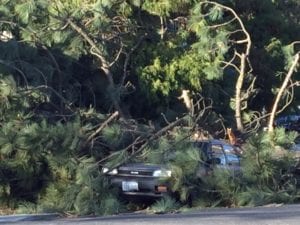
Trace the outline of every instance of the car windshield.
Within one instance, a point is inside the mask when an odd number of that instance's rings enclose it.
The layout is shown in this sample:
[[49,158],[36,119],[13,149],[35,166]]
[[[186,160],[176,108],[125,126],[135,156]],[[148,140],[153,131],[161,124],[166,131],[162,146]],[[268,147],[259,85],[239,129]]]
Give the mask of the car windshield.
[[196,142],[194,143],[194,147],[198,147],[196,148],[200,149],[201,156],[204,161],[208,160],[207,159],[208,152],[209,148],[209,143],[204,141],[203,142],[199,141],[201,142]]
[[200,149],[205,152],[207,152],[209,144],[208,142],[196,142],[195,141],[194,146]]

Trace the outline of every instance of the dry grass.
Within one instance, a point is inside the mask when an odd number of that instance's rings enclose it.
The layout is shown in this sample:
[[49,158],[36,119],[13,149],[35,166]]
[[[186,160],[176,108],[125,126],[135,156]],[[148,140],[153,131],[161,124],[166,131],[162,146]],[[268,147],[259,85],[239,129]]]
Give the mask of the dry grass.
[[1,208],[0,206],[0,215],[11,215],[16,213],[16,211],[12,209],[8,208]]

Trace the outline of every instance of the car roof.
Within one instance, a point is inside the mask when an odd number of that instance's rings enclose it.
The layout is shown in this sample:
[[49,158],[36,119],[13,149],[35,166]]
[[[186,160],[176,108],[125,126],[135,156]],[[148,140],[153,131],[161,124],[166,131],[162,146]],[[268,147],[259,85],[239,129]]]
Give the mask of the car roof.
[[230,145],[230,144],[223,140],[217,139],[210,139],[206,140],[198,140],[194,142],[200,143],[204,143],[219,144],[226,145]]

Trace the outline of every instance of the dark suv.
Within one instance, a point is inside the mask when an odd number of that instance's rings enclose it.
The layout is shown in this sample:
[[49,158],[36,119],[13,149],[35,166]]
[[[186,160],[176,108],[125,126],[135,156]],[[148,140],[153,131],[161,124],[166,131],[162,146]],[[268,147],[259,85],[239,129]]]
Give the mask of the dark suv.
[[[170,190],[168,180],[172,175],[172,171],[163,165],[156,165],[144,163],[132,163],[130,164],[126,164],[112,170],[107,168],[103,168],[102,172],[109,176],[112,185],[118,188],[122,194],[127,195],[157,197],[161,197]],[[200,164],[196,174],[199,177],[210,175],[214,168],[226,169],[234,171],[240,170],[240,157],[235,147],[221,140],[211,139],[213,140],[195,141],[193,143],[201,152],[205,162]]]

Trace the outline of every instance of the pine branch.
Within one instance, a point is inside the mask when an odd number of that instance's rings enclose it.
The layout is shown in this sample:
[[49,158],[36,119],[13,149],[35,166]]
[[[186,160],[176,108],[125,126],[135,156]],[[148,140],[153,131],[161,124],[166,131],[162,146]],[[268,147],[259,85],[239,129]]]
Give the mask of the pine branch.
[[235,19],[236,20],[235,16],[234,18],[233,18],[230,20],[223,23],[209,26],[209,28],[215,29],[221,27],[225,26],[232,23]]
[[123,85],[124,84],[127,73],[127,69],[131,56],[136,50],[142,42],[147,35],[146,33],[145,35],[141,36],[135,45],[130,49],[129,53],[126,53],[126,56],[123,68],[123,75],[121,79],[120,85]]
[[[48,46],[42,45],[41,48],[44,49],[50,58],[52,62],[53,63],[55,68],[57,71],[59,79],[57,80],[59,80],[58,85],[58,91],[61,96],[62,94],[62,84],[63,80],[62,76],[62,72],[58,63],[51,51],[46,47]],[[63,103],[64,102],[60,101],[60,110],[62,113],[63,109]]]
[[102,52],[97,46],[95,43],[88,35],[84,30],[69,18],[68,17],[67,21],[70,26],[88,42],[91,47],[91,50],[96,50],[92,52],[95,54],[93,55],[95,55],[100,59],[102,66],[103,67],[107,69],[108,67],[109,69],[109,64],[108,62],[102,54]]
[[119,112],[117,111],[115,112],[105,121],[100,125],[98,129],[91,134],[87,139],[85,143],[84,143],[82,147],[84,147],[90,142],[93,140],[95,136],[99,134],[109,123],[119,115]]
[[27,80],[26,76],[23,72],[23,71],[16,67],[17,66],[11,65],[11,64],[4,61],[0,59],[0,64],[2,64],[15,70],[20,74],[24,81],[26,86],[26,89],[28,89],[29,84]]
[[139,145],[145,143],[145,139],[141,140],[140,141],[141,137],[137,137],[130,145],[123,149],[117,152],[115,152],[102,159],[97,162],[97,164],[101,165],[104,161],[105,162],[110,159],[116,155],[120,154],[120,152],[129,151],[130,149],[134,149],[136,145]]
[[[114,91],[115,89],[115,84],[113,79],[113,75],[110,69],[110,64],[96,44],[83,29],[69,18],[68,17],[67,21],[70,25],[73,30],[74,30],[86,40],[89,44],[91,46],[90,51],[91,54],[96,56],[100,61],[101,65],[100,67],[106,76],[108,80],[110,91]],[[115,106],[116,111],[118,111],[123,118],[124,116],[124,115],[119,103],[119,101],[110,93],[111,98],[114,108]]]
[[123,51],[123,44],[121,44],[121,46],[115,58],[109,65],[109,67],[111,67],[118,61],[120,56]]
[[[169,130],[171,129],[180,123],[184,120],[184,118],[180,118],[173,122],[168,125],[146,139],[147,138],[141,139],[141,137],[136,138],[135,141],[124,149],[121,150],[117,152],[115,152],[97,162],[99,164],[100,164],[117,155],[121,153],[122,152],[127,151],[127,152],[131,150],[131,152],[127,159],[129,159],[135,156],[139,153],[143,151],[151,142],[160,137]],[[113,166],[115,167],[113,168],[117,167],[123,163],[124,162],[120,162]],[[136,146],[140,146],[137,148],[136,150]]]

